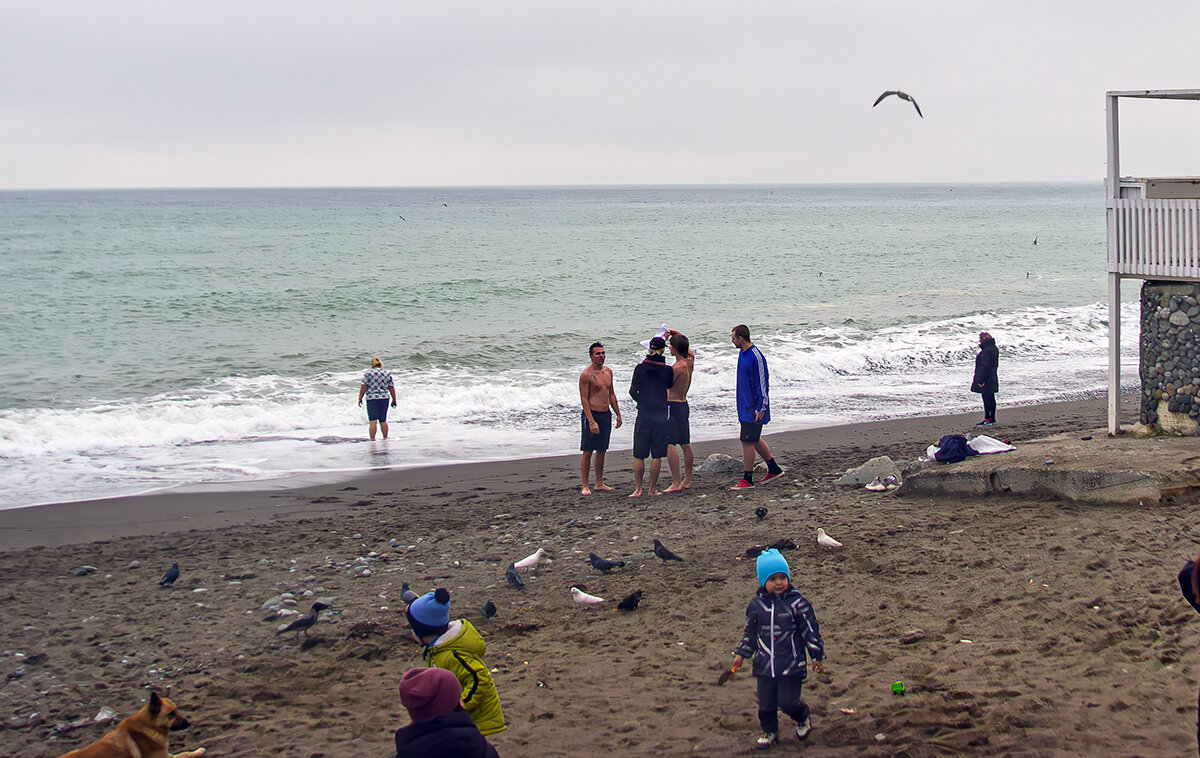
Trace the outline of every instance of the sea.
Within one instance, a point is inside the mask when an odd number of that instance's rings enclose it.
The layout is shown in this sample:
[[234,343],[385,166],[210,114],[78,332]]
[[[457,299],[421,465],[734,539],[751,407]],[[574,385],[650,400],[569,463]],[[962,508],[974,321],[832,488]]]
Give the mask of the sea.
[[[691,417],[695,442],[736,437],[734,325],[746,323],[769,363],[773,431],[980,409],[979,396],[968,391],[979,330],[990,331],[1000,349],[999,408],[1101,395],[1106,385],[1107,333],[1104,194],[1096,184],[958,184],[102,190],[0,191],[0,508],[176,489],[238,489],[348,479],[373,470],[566,454],[579,450],[579,381],[592,341],[604,342],[622,409],[631,423],[635,413],[626,388],[647,340],[663,323],[688,335],[696,355]],[[365,412],[355,404],[362,373],[377,354],[394,376],[398,398],[387,441],[368,442]],[[1125,285],[1123,381],[1137,382],[1137,287]],[[613,433],[613,454],[629,450],[633,423]]]

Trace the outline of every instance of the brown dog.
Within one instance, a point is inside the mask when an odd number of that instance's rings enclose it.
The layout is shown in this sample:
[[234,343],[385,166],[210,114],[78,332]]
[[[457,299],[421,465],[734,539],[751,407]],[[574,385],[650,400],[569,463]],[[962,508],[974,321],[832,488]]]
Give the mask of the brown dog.
[[152,692],[148,703],[135,714],[122,720],[115,728],[100,739],[87,747],[64,754],[61,758],[194,758],[206,754],[204,748],[171,755],[168,750],[168,732],[188,728],[189,722],[179,714],[175,705],[171,700]]

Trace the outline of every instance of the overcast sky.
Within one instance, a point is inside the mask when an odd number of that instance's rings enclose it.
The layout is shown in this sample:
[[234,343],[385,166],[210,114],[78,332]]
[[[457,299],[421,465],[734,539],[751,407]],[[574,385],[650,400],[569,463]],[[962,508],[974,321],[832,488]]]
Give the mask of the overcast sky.
[[[811,182],[1101,181],[1105,173],[1104,94],[1106,90],[1200,88],[1200,3],[1195,0],[866,1],[542,0],[356,1],[169,0],[82,2],[0,0],[0,188],[254,186],[359,186]],[[1122,174],[1200,176],[1200,102],[1122,101]],[[872,108],[875,97],[888,88],[905,90],[918,100],[925,117],[894,97]]]

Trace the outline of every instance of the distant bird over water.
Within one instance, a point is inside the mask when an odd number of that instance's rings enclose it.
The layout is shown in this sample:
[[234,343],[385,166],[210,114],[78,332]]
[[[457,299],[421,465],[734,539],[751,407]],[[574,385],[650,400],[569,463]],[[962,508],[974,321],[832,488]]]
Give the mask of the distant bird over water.
[[158,584],[161,586],[166,586],[173,585],[175,581],[179,578],[180,574],[178,563],[173,563],[160,580]]
[[896,90],[897,91],[886,91],[881,94],[874,103],[872,107],[876,106],[888,96],[894,95],[903,100],[911,102],[919,116],[923,119],[923,115],[916,101],[911,96],[904,92]]

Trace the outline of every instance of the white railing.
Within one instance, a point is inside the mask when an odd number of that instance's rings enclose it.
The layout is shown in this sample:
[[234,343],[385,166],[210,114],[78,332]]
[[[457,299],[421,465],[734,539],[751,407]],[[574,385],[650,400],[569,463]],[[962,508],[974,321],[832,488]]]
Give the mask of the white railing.
[[1188,279],[1200,279],[1200,199],[1147,199],[1126,198],[1108,200],[1108,272],[1122,275]]

